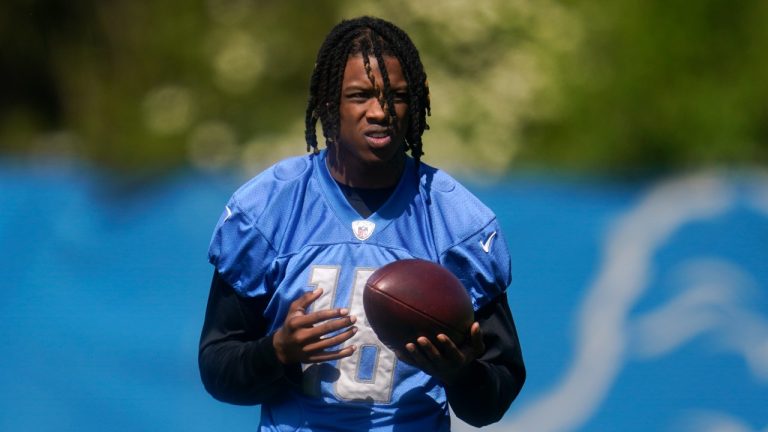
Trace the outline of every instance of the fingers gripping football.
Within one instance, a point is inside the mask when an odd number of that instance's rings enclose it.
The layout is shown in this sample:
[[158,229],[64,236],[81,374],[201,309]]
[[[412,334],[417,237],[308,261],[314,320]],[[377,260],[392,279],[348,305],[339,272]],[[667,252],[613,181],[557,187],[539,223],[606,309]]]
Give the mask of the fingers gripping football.
[[356,322],[356,316],[350,316],[347,308],[328,309],[306,313],[309,306],[322,295],[322,288],[305,294],[291,304],[284,323],[275,333],[273,337],[273,344],[279,361],[284,364],[307,363],[313,363],[337,359],[349,356],[354,352],[354,346],[349,346],[336,350],[327,349],[339,345],[351,338],[358,329],[352,325]]
[[398,358],[441,380],[446,386],[454,383],[468,365],[483,354],[485,350],[482,334],[479,324],[474,322],[470,330],[470,343],[458,348],[449,337],[444,334],[440,334],[436,337],[437,341],[433,343],[430,339],[422,336],[415,341],[406,344],[403,350],[396,350]]

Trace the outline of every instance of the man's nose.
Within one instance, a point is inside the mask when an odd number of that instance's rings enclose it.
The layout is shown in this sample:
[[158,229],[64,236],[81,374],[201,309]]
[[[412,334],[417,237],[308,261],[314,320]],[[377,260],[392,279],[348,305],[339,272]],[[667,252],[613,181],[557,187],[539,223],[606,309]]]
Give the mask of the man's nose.
[[369,121],[382,122],[386,121],[388,117],[386,110],[386,102],[383,97],[377,98],[372,96],[369,101],[366,112],[366,116]]

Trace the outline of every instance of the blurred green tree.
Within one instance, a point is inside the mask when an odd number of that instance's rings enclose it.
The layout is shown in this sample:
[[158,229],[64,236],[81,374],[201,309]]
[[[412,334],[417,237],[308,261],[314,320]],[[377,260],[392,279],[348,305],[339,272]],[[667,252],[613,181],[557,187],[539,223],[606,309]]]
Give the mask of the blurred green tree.
[[188,164],[211,170],[241,166],[250,169],[303,150],[302,124],[308,79],[317,49],[328,29],[343,17],[370,13],[394,21],[411,33],[423,55],[433,93],[432,128],[425,137],[426,160],[455,170],[472,169],[501,173],[520,167],[554,168],[624,174],[711,165],[743,166],[768,163],[768,61],[763,54],[768,48],[768,3],[758,0],[731,2],[720,0],[685,1],[625,0],[616,2],[539,0],[448,0],[443,2],[320,0],[312,2],[257,0],[226,0],[143,2],[130,1],[7,0],[0,5],[0,153],[80,157],[110,169],[158,174]]
[[232,0],[141,2],[125,0],[71,2],[64,0],[11,0],[0,5],[0,36],[3,100],[0,104],[0,151],[37,154],[69,152],[110,168],[156,172],[188,163],[192,156],[205,166],[224,165],[235,160],[235,154],[206,154],[222,146],[230,150],[253,134],[275,134],[285,130],[292,119],[303,114],[308,79],[317,49],[316,43],[338,18],[336,1],[318,0],[309,5],[299,2]]
[[573,8],[583,26],[583,39],[577,50],[561,58],[554,82],[558,83],[561,104],[552,116],[528,123],[524,139],[526,145],[520,155],[523,161],[575,169],[617,173],[644,173],[707,166],[747,166],[768,163],[768,58],[764,54],[768,49],[768,3],[758,0],[731,2],[722,0],[668,1],[624,0],[615,3],[584,0],[574,3]]

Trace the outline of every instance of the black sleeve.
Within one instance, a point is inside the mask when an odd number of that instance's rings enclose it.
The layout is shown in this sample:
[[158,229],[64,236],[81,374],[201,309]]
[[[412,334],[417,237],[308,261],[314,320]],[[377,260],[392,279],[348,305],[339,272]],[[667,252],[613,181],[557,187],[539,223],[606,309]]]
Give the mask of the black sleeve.
[[507,299],[507,295],[503,293],[477,311],[475,320],[480,324],[486,349],[483,355],[471,364],[466,371],[453,385],[445,387],[449,403],[455,414],[462,420],[478,428],[500,420],[520,391],[526,378],[526,373],[518,337]]
[[224,402],[241,405],[252,405],[259,404],[273,397],[298,381],[299,367],[287,367],[282,365],[277,358],[272,342],[272,335],[267,335],[267,325],[262,315],[267,299],[250,299],[239,296],[216,272],[213,277],[199,346],[198,361],[202,381],[207,391],[215,398]]

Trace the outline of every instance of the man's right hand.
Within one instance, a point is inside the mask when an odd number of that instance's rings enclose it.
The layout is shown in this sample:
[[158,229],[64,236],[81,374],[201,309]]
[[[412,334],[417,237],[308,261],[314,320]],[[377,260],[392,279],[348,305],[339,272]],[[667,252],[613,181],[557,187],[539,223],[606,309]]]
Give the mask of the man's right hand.
[[[351,345],[339,350],[326,351],[326,349],[341,344],[349,339],[357,332],[357,328],[352,326],[357,318],[349,315],[349,310],[345,308],[329,309],[307,313],[306,311],[313,302],[319,298],[322,293],[322,288],[317,288],[292,302],[283,325],[273,334],[273,344],[280,362],[284,364],[307,363],[317,363],[347,357],[353,354],[355,347]],[[346,328],[346,330],[332,336],[328,335]]]

